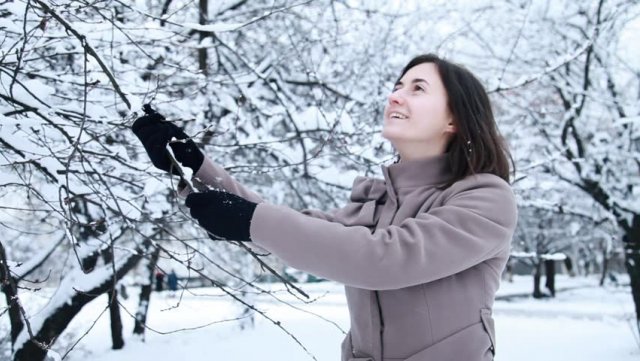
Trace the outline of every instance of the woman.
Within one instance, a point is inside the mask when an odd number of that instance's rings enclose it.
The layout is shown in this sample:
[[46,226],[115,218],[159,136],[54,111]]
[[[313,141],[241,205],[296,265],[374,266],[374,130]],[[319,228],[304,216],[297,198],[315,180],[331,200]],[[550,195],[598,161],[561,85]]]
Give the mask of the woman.
[[[451,361],[492,360],[495,353],[495,336],[491,311],[501,274],[506,264],[517,216],[514,196],[510,187],[508,153],[499,136],[487,94],[478,80],[466,69],[429,54],[413,58],[403,70],[385,106],[383,136],[390,141],[399,154],[399,162],[382,168],[384,179],[356,177],[349,203],[342,208],[326,213],[308,210],[299,212],[286,207],[269,204],[234,180],[220,167],[204,157],[192,142],[180,143],[174,153],[179,162],[192,166],[199,181],[223,189],[190,194],[186,200],[192,216],[212,235],[234,240],[251,241],[298,269],[345,284],[351,323],[351,328],[342,345],[342,360],[366,360]],[[168,170],[164,147],[171,137],[187,138],[178,128],[151,115],[138,120],[134,126],[155,164]]]

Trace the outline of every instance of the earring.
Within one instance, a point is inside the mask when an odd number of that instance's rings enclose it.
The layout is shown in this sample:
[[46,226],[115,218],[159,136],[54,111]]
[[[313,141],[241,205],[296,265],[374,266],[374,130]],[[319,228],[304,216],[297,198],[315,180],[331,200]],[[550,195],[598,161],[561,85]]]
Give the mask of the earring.
[[471,141],[467,141],[466,144],[466,149],[468,153],[471,153],[472,151],[472,145]]

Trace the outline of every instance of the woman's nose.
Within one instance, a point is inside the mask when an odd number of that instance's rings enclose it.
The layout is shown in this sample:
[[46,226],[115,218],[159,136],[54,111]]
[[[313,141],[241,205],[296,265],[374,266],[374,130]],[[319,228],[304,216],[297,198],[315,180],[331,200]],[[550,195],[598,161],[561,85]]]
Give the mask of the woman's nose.
[[389,104],[403,104],[404,102],[404,100],[401,94],[401,89],[394,91],[389,94],[388,99]]

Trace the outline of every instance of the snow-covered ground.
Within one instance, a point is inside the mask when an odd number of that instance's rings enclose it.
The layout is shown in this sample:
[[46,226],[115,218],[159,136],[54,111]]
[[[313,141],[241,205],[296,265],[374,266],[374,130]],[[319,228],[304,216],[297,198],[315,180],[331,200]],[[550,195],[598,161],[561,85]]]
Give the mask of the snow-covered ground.
[[[148,324],[154,331],[148,330],[145,342],[131,338],[132,319],[124,312],[126,343],[124,350],[112,351],[110,347],[108,312],[104,312],[94,327],[65,359],[70,361],[171,360],[205,361],[244,360],[312,360],[311,353],[318,360],[339,360],[339,344],[348,325],[348,317],[342,287],[334,283],[302,284],[302,288],[318,301],[306,305],[283,291],[276,291],[275,296],[291,305],[286,305],[265,294],[257,298],[257,306],[293,334],[308,350],[309,354],[291,337],[265,318],[257,316],[255,329],[241,332],[236,321],[209,324],[237,316],[240,309],[221,296],[219,291],[210,288],[198,289],[175,296],[153,293],[151,303]],[[559,293],[555,299],[534,300],[527,297],[508,297],[529,292],[532,277],[516,277],[513,283],[503,282],[494,311],[497,330],[497,361],[562,360],[603,360],[628,361],[640,359],[640,346],[632,328],[633,306],[628,286],[597,288],[597,279],[559,277],[557,288],[572,288]],[[84,334],[93,321],[105,308],[107,301],[105,296],[93,302],[72,323],[59,344],[69,344]],[[122,302],[130,313],[135,313],[136,295]],[[65,350],[57,349],[62,356]]]

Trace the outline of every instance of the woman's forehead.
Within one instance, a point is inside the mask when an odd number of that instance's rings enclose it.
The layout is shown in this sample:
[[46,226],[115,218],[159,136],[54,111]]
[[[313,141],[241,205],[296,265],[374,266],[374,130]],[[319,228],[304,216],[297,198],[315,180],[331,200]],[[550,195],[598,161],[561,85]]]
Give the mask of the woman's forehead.
[[409,69],[402,77],[398,82],[405,83],[409,83],[415,80],[420,79],[432,84],[440,79],[435,63],[423,63],[415,66]]

